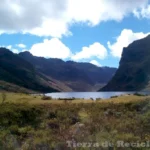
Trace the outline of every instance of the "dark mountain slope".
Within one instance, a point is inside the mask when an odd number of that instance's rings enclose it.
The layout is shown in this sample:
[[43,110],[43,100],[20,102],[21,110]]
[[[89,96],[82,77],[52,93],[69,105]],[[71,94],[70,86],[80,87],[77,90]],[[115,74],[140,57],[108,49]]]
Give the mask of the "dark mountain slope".
[[105,84],[109,82],[108,81],[112,78],[116,71],[116,68],[104,67],[98,67],[90,63],[80,63],[79,61],[79,63],[71,61],[66,62],[69,64],[70,64],[76,68],[85,72],[86,74],[94,84],[99,83]]
[[[5,48],[0,48],[0,80],[3,81],[17,85],[21,87],[35,91],[43,92],[58,91],[48,85],[44,84],[44,80],[41,76],[41,74],[35,71],[34,66],[27,61],[23,59],[16,54],[12,53],[12,52]],[[2,89],[2,86],[1,87]]]
[[123,49],[122,57],[120,61],[120,65],[115,75],[109,83],[103,88],[102,87],[102,91],[134,91],[146,89],[148,90],[150,79],[150,36],[147,36],[146,38],[139,40],[135,41],[126,48]]
[[97,84],[100,84],[99,86],[99,88],[102,83],[103,85],[105,84],[111,79],[114,74],[116,70],[116,68],[106,68],[108,67],[101,68],[96,66],[89,63],[78,63],[71,61],[69,61],[65,62],[60,59],[51,59],[53,58],[47,59],[42,57],[38,57],[34,56],[28,52],[23,52],[19,54],[19,56],[28,61],[33,65],[34,65],[37,70],[42,73],[64,83],[64,84],[68,86],[75,91],[89,91],[94,90],[94,86]]

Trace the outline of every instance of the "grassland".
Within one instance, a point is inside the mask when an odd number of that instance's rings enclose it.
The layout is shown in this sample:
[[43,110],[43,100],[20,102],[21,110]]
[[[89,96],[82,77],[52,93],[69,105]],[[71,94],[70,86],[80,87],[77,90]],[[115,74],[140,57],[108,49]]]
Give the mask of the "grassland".
[[[0,150],[15,150],[19,149],[26,150],[52,150],[56,150],[54,149],[63,150],[77,149],[82,150],[113,149],[118,150],[122,149],[126,150],[139,149],[131,147],[119,148],[116,145],[112,148],[105,147],[94,148],[86,147],[68,148],[66,142],[67,141],[71,141],[72,139],[76,142],[103,142],[108,141],[115,144],[118,141],[131,142],[143,142],[150,141],[150,96],[132,96],[134,95],[126,96],[122,96],[109,99],[105,100],[99,100],[95,101],[91,100],[84,100],[78,99],[70,101],[66,100],[42,100],[42,96],[37,96],[25,94],[5,93],[7,94],[1,94],[0,99]],[[146,148],[139,147],[140,150],[145,150]]]

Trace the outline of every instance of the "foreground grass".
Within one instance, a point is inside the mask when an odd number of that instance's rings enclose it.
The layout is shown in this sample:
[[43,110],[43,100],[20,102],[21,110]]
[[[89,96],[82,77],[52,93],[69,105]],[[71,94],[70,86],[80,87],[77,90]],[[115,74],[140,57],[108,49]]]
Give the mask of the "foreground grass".
[[[46,150],[53,149],[65,150],[69,150],[65,141],[69,141],[73,139],[77,142],[93,142],[95,141],[100,143],[103,142],[108,141],[112,143],[116,143],[117,141],[132,142],[141,142],[150,141],[150,97],[140,96],[123,96],[114,98],[107,100],[91,101],[93,100],[79,100],[67,101],[63,100],[59,101],[53,100],[41,100],[41,96],[34,96],[23,94],[7,93],[5,102],[0,104],[0,150],[15,150],[19,149],[28,150],[35,150],[37,149],[42,150],[45,148]],[[97,148],[79,147],[78,146],[77,150],[86,150],[91,149],[93,150]],[[134,148],[129,147],[119,148],[114,145],[114,149],[122,149],[129,150]],[[111,149],[109,148],[99,147],[99,149]],[[147,148],[142,148],[144,150]]]

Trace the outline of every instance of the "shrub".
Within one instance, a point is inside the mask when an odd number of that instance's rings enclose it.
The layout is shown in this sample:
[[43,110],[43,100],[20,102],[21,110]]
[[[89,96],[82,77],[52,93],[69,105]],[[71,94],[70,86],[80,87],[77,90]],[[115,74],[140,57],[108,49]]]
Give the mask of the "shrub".
[[139,93],[138,94],[137,92],[133,94],[136,96],[147,96],[145,94]]
[[96,101],[103,100],[100,98],[96,98]]
[[19,127],[24,126],[30,125],[34,127],[37,127],[39,124],[41,120],[42,110],[40,107],[36,107],[25,104],[10,104],[6,103],[2,106],[4,107],[1,107],[0,112],[0,123],[1,127],[8,128],[10,126],[14,125],[18,125]]
[[119,96],[111,96],[111,98],[117,98]]
[[52,100],[52,97],[44,95],[43,95],[41,99],[44,100]]
[[55,118],[54,120],[50,120],[47,122],[48,128],[55,129],[59,129],[60,125],[59,127],[59,123]]
[[1,92],[2,101],[2,105],[6,100],[6,93],[4,92],[2,94]]

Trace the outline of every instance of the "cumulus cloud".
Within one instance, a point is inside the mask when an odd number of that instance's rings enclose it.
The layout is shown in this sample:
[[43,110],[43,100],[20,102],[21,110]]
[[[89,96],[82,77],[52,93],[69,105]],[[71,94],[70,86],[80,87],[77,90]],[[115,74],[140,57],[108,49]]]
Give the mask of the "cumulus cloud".
[[19,50],[17,49],[11,49],[12,52],[18,54],[19,52]]
[[116,39],[116,42],[112,44],[109,42],[107,43],[110,50],[111,50],[111,54],[115,57],[119,57],[120,59],[122,52],[123,48],[128,46],[128,45],[134,41],[145,37],[149,34],[150,34],[150,33],[145,33],[141,32],[135,33],[131,30],[129,29],[124,29],[121,33]]
[[71,19],[72,17],[74,21],[81,22],[87,22],[92,25],[96,25],[100,23],[102,21],[114,20],[119,21],[121,20],[130,13],[133,13],[133,11],[141,8],[145,7],[148,2],[148,0],[126,0],[127,1],[119,0],[79,0],[69,0],[69,5],[68,9],[69,9],[68,13]]
[[72,59],[76,61],[78,61],[84,59],[89,59],[93,57],[96,57],[100,59],[105,59],[107,56],[107,50],[104,46],[97,42],[95,42],[95,43],[91,45],[88,47],[83,47],[81,51],[76,53],[76,54],[72,56]]
[[20,48],[26,48],[26,45],[24,44],[17,44],[16,46]]
[[18,32],[23,33],[28,33],[40,36],[46,36],[59,37],[59,38],[63,35],[70,35],[69,27],[74,23],[78,23],[82,22],[92,26],[98,25],[102,21],[114,20],[119,21],[121,20],[130,13],[141,12],[143,7],[144,9],[148,3],[148,0],[124,0],[126,1],[120,0],[64,0],[46,0],[42,1],[40,0],[24,0],[20,1],[20,0],[4,0],[0,2],[0,13],[1,19],[0,30],[0,34],[4,33],[8,33],[10,34]]
[[96,65],[96,66],[101,67],[102,66],[99,62],[95,60],[91,60],[90,63]]
[[57,38],[53,38],[49,40],[47,39],[46,39],[41,43],[37,43],[33,45],[29,51],[34,55],[36,56],[40,56],[54,58],[58,58],[65,59],[70,57],[71,56],[71,52],[69,48],[65,45]]
[[12,49],[12,45],[0,45],[0,47],[4,47],[10,50]]
[[[107,56],[107,50],[104,46],[97,42],[94,43],[88,47],[83,47],[81,51],[76,53],[77,54],[73,54],[69,48],[57,38],[53,38],[49,40],[47,39],[46,38],[43,42],[34,44],[28,51],[32,53],[32,54],[36,56],[40,56],[48,58],[50,58],[71,59],[75,61],[87,61],[91,60],[94,57],[100,59],[105,59]],[[96,64],[94,65],[100,66],[96,60],[92,60],[91,63]]]
[[8,49],[12,49],[12,45],[7,45],[9,46],[2,46],[5,47]]
[[57,33],[59,30],[59,35],[67,33],[67,27],[66,29],[67,24],[65,19],[63,16],[66,10],[66,6],[67,0],[62,0],[64,1],[58,0],[43,0],[45,1],[37,0],[26,0],[21,0],[23,1],[17,0],[12,1],[10,0],[6,0],[4,1],[0,1],[0,12],[1,20],[0,29],[0,33],[13,33],[18,32],[25,33],[29,33],[37,35],[46,35],[48,34],[52,36],[58,36]]
[[133,11],[135,12],[133,12],[136,17],[141,18],[145,18],[150,19],[150,5],[145,5],[147,6],[140,8],[142,9],[137,9]]
[[14,53],[19,53],[19,50],[14,48],[13,45],[0,45],[0,47],[4,47],[8,49]]

